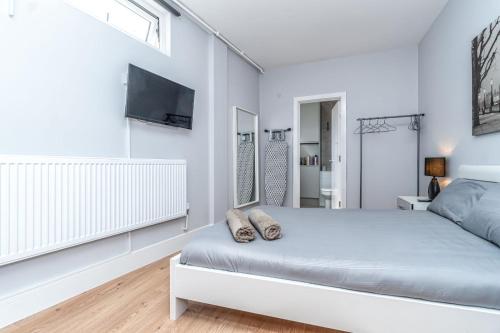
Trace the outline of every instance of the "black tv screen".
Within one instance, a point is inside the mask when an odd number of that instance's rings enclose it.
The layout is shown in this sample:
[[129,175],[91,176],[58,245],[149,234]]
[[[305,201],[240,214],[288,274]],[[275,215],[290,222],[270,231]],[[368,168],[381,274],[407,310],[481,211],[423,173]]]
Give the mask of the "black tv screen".
[[135,119],[190,129],[192,129],[192,120],[195,90],[191,89],[133,65],[129,63],[128,74],[126,112],[126,116]]

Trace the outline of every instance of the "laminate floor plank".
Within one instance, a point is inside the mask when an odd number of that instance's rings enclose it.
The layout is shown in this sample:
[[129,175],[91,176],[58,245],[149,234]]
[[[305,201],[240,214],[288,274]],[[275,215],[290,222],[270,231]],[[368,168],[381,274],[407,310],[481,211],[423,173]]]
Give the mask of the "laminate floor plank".
[[169,266],[170,256],[159,261],[132,272],[43,311],[0,330],[0,333],[122,333],[149,333],[153,332],[168,333],[206,333],[272,333],[282,332],[291,333],[308,333],[312,332],[337,333],[341,332],[303,324],[194,302],[190,302],[188,309],[178,321],[169,320]]

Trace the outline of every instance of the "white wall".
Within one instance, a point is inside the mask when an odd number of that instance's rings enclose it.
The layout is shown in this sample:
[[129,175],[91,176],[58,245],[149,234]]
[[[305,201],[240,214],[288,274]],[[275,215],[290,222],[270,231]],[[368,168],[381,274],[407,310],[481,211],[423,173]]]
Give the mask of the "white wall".
[[[484,0],[479,2],[466,0],[450,0],[419,46],[419,101],[422,111],[427,113],[423,136],[423,151],[425,156],[448,156],[449,177],[455,177],[459,164],[500,164],[500,156],[497,152],[500,145],[500,132],[476,137],[472,136],[472,102],[471,45],[472,39],[500,15],[500,2],[496,0]],[[424,194],[429,182],[429,178],[423,177],[422,182]]]
[[[124,157],[128,156],[127,123],[124,116],[125,98],[125,86],[121,83],[129,62],[196,90],[193,131],[130,121],[130,151],[133,158],[159,158],[186,159],[188,164],[188,200],[190,204],[190,230],[206,225],[209,221],[209,132],[210,102],[219,105],[226,105],[227,69],[238,62],[237,70],[232,72],[231,80],[235,85],[258,91],[258,78],[246,76],[245,71],[254,70],[246,63],[233,59],[228,63],[226,46],[218,41],[214,43],[209,35],[186,17],[172,18],[172,38],[171,57],[137,41],[68,5],[62,0],[16,1],[16,15],[12,19],[8,17],[4,6],[0,7],[0,34],[3,46],[0,55],[2,66],[0,77],[0,154],[17,154]],[[182,233],[184,220],[180,219],[132,232],[130,238],[125,234],[14,264],[0,267],[0,298],[127,252],[139,249]],[[248,94],[241,103],[252,103],[258,107],[258,94]],[[225,148],[227,138],[225,134],[214,139]],[[210,53],[214,54],[215,72],[210,72]],[[216,96],[210,88],[211,82],[217,82]],[[217,173],[218,180],[231,176],[226,173]],[[227,199],[223,197],[222,201],[221,210],[228,206]],[[224,107],[222,114],[227,117],[228,108]],[[236,95],[232,101],[239,101],[240,96]],[[229,168],[224,158],[225,170]]]
[[217,195],[214,196],[214,222],[225,221],[225,212],[230,206],[230,198],[228,192],[229,184],[229,180],[232,176],[230,172],[230,153],[231,141],[228,141],[231,128],[231,124],[229,121],[230,108],[228,104],[228,52],[230,52],[224,44],[219,40],[215,38],[213,39],[214,47],[214,67],[215,71],[214,82],[214,93],[215,97],[214,104],[214,191]]
[[[207,136],[208,74],[207,70],[208,34],[185,18],[172,19],[172,56],[168,57],[156,50],[137,41],[58,0],[44,1],[16,1],[16,17],[8,18],[5,12],[0,14],[0,29],[4,46],[1,57],[5,65],[0,80],[0,108],[2,115],[0,126],[1,154],[16,154],[126,157],[128,152],[126,120],[124,116],[125,90],[122,80],[129,62],[190,87],[196,90],[193,131],[131,122],[131,156],[150,158],[185,158],[188,162],[188,200],[191,205],[191,229],[207,224],[208,206],[208,170],[203,166],[207,160],[208,143]],[[1,288],[1,296],[116,255],[128,250],[128,238],[121,236],[0,268],[0,283],[8,288]],[[133,232],[130,237],[133,250],[182,233],[183,219]],[[43,262],[43,271],[38,270]]]
[[214,173],[214,190],[216,194],[214,198],[214,222],[220,222],[225,220],[225,213],[227,209],[233,207],[233,188],[232,149],[233,139],[232,135],[233,115],[233,107],[236,106],[259,114],[259,72],[217,39],[214,39],[214,65],[215,71],[214,84],[215,100],[214,121],[215,125],[214,132],[214,158],[215,162]]
[[[357,126],[356,118],[360,117],[414,113],[418,111],[418,55],[416,46],[386,52],[334,59],[325,61],[289,66],[268,71],[261,78],[260,91],[261,111],[263,128],[284,128],[293,127],[293,98],[328,93],[347,92],[347,207],[359,207],[359,136],[352,134]],[[399,131],[387,134],[366,136],[364,149],[365,155],[364,203],[366,208],[394,208],[397,195],[416,194],[416,139],[414,134],[407,130],[407,123],[402,123]],[[292,132],[288,137],[289,149],[288,188],[285,205],[292,206]],[[262,144],[267,144],[263,139]]]
[[[227,81],[228,95],[227,123],[228,127],[227,134],[227,156],[232,157],[232,145],[233,139],[232,135],[233,113],[233,107],[236,106],[248,111],[258,114],[260,113],[259,96],[259,81],[260,73],[254,68],[249,66],[241,57],[237,56],[233,51],[228,52],[228,79]],[[233,167],[232,158],[228,158],[228,164],[229,168],[226,173],[229,178],[227,183],[228,203],[228,207],[233,207],[234,189],[232,173]],[[263,128],[260,124],[259,134],[261,138],[263,133]]]

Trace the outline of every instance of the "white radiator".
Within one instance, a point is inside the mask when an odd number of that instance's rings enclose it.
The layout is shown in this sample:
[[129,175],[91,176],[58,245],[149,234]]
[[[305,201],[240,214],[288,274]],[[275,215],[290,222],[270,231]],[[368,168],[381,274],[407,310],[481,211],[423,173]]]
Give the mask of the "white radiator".
[[184,216],[187,208],[186,191],[186,162],[181,160],[114,159],[94,158],[9,157],[0,157],[0,266],[5,264],[84,243]]

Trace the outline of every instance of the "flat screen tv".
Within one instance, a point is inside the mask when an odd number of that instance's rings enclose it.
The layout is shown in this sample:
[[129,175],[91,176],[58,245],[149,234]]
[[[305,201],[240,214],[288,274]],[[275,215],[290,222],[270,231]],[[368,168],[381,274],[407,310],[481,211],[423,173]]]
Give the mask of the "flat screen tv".
[[127,117],[145,121],[185,128],[192,129],[192,120],[195,90],[189,88],[133,65],[129,63],[127,89],[126,112]]

